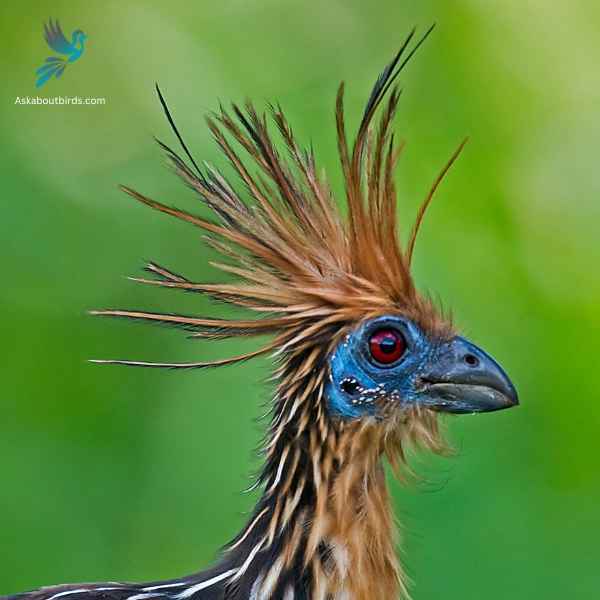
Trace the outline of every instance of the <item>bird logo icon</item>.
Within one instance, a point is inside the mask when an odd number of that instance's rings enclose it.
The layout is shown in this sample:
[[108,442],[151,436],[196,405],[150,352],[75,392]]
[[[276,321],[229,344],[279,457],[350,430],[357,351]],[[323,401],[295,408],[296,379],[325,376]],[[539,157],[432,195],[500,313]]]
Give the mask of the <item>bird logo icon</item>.
[[44,24],[44,36],[47,43],[51,50],[63,56],[49,56],[41,67],[36,70],[36,89],[42,86],[53,77],[60,78],[68,65],[75,62],[83,55],[84,49],[84,43],[88,36],[80,29],[73,31],[71,38],[71,43],[67,40],[57,19],[54,23],[50,17],[48,24]]

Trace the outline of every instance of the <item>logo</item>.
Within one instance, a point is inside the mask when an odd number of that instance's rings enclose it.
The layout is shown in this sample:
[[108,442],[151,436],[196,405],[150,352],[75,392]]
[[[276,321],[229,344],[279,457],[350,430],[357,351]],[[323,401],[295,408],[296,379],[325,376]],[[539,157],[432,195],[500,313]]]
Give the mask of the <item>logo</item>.
[[87,38],[86,34],[80,29],[74,30],[71,37],[71,42],[67,41],[57,19],[54,24],[50,18],[48,24],[44,24],[44,36],[47,43],[51,50],[63,56],[51,56],[46,59],[44,64],[36,70],[36,89],[42,86],[53,77],[57,79],[61,77],[68,65],[74,63],[83,55],[84,49],[84,43]]

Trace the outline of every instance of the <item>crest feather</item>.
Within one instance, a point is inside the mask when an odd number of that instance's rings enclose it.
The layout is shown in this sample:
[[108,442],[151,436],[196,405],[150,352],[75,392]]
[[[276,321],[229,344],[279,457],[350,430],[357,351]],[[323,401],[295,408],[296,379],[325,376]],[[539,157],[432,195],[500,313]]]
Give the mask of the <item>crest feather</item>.
[[[417,293],[409,270],[419,225],[438,185],[464,146],[463,142],[437,178],[418,213],[405,249],[399,240],[393,171],[403,145],[396,143],[391,129],[401,92],[393,84],[404,67],[431,32],[433,25],[409,51],[415,31],[411,32],[392,61],[379,76],[370,95],[351,150],[346,139],[343,96],[345,87],[341,83],[336,100],[336,120],[339,153],[344,176],[348,218],[342,217],[327,181],[318,174],[313,151],[301,149],[280,106],[270,106],[270,120],[249,102],[242,108],[233,103],[231,113],[223,108],[206,119],[213,138],[241,180],[247,193],[244,199],[214,166],[198,167],[177,128],[158,85],[158,95],[169,122],[190,164],[164,143],[159,142],[174,170],[214,213],[213,221],[151,199],[128,187],[121,188],[133,198],[157,210],[195,225],[205,232],[206,241],[228,259],[227,264],[213,263],[215,267],[236,277],[235,283],[211,284],[193,282],[152,262],[145,268],[155,279],[133,278],[142,283],[200,293],[259,314],[256,319],[215,319],[122,310],[93,311],[99,315],[124,317],[173,324],[194,331],[194,337],[217,339],[247,335],[276,334],[274,339],[258,351],[210,363],[148,363],[136,361],[107,361],[123,364],[180,368],[214,366],[238,362],[262,354],[303,343],[334,325],[342,326],[381,312],[400,311],[432,331],[448,329],[431,302]],[[282,156],[271,134],[268,122],[273,121],[285,146],[287,156]],[[387,95],[377,126],[373,127],[374,116]]]

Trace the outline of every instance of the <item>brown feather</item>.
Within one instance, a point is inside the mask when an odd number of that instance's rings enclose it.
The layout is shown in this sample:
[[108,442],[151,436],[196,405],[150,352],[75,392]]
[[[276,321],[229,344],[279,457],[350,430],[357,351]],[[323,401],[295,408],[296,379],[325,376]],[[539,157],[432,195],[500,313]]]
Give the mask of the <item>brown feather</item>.
[[[393,171],[404,143],[395,144],[392,125],[401,94],[393,83],[430,30],[408,51],[414,30],[376,81],[350,150],[347,137],[343,103],[344,85],[340,85],[336,102],[337,140],[349,216],[344,218],[324,177],[318,175],[312,150],[302,151],[280,106],[270,106],[270,116],[285,146],[283,155],[270,132],[266,114],[259,113],[251,103],[221,110],[207,120],[211,134],[247,191],[244,201],[221,172],[209,164],[201,171],[178,133],[161,94],[161,102],[193,168],[167,146],[161,143],[174,170],[213,213],[215,221],[157,202],[126,186],[122,189],[141,203],[200,228],[207,243],[224,257],[224,261],[209,263],[235,279],[226,283],[194,282],[152,262],[145,267],[154,278],[132,278],[140,283],[206,295],[248,311],[248,317],[225,319],[125,310],[101,310],[93,314],[165,323],[191,330],[193,337],[207,340],[270,335],[272,340],[257,350],[229,358],[207,362],[171,363],[119,360],[101,361],[118,364],[175,368],[202,368],[236,363],[271,352],[276,365],[277,388],[271,412],[272,418],[263,451],[265,462],[256,482],[265,492],[247,526],[225,551],[224,562],[240,567],[229,583],[232,597],[240,590],[256,589],[259,597],[281,597],[292,581],[306,577],[313,598],[344,597],[385,600],[406,594],[405,579],[396,556],[396,536],[381,460],[386,455],[396,472],[405,461],[406,449],[415,443],[441,453],[445,448],[434,412],[418,410],[349,422],[334,418],[328,413],[324,390],[328,375],[327,358],[350,329],[363,320],[385,314],[401,314],[415,321],[431,336],[448,337],[454,329],[429,298],[418,293],[409,268],[422,219],[439,184],[464,146],[463,142],[441,172],[421,206],[404,249],[400,242]],[[383,107],[378,124],[373,124],[379,106]]]

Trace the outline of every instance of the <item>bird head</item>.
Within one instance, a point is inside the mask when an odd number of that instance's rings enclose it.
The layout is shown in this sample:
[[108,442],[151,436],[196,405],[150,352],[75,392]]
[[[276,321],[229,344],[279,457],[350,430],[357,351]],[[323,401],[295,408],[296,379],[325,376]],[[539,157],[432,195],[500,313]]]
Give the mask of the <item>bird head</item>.
[[72,41],[73,45],[80,43],[83,43],[88,37],[82,30],[78,29],[73,32],[72,37]]
[[[195,338],[207,340],[271,335],[270,341],[256,351],[215,361],[173,364],[123,360],[101,361],[132,365],[177,368],[201,368],[238,363],[262,354],[271,354],[277,365],[270,450],[274,458],[283,451],[283,440],[316,432],[318,440],[326,440],[329,432],[364,424],[388,436],[390,428],[409,432],[409,436],[435,449],[442,448],[437,425],[438,413],[486,412],[517,405],[517,393],[504,371],[489,354],[458,334],[454,326],[429,297],[419,292],[411,274],[411,260],[419,229],[434,192],[463,147],[461,142],[425,197],[404,244],[400,243],[395,184],[393,173],[402,145],[396,143],[390,127],[401,95],[394,82],[427,34],[409,51],[414,31],[374,84],[352,144],[347,141],[343,103],[344,85],[340,85],[336,105],[336,126],[340,160],[344,176],[347,216],[343,215],[325,178],[318,173],[314,152],[301,149],[280,106],[271,106],[271,116],[290,158],[283,156],[271,133],[266,116],[258,113],[252,104],[221,111],[206,120],[214,138],[251,197],[243,198],[215,166],[198,167],[179,133],[159,88],[157,94],[188,159],[161,143],[175,171],[216,216],[216,221],[163,204],[125,186],[124,190],[142,203],[201,228],[208,243],[228,260],[215,266],[236,278],[233,282],[210,284],[192,281],[152,262],[146,267],[152,278],[133,278],[143,283],[200,293],[245,309],[252,315],[241,320],[117,310],[94,311],[99,314],[167,323],[192,330]],[[238,148],[245,152],[258,174],[241,158]],[[372,126],[378,112],[379,127]]]
[[492,411],[510,407],[518,403],[516,391],[508,377],[496,361],[483,350],[464,338],[447,332],[421,326],[410,318],[398,312],[366,319],[344,336],[328,359],[329,380],[326,389],[329,410],[334,414],[346,419],[369,417],[383,418],[396,412],[416,407],[451,413],[471,413]]

